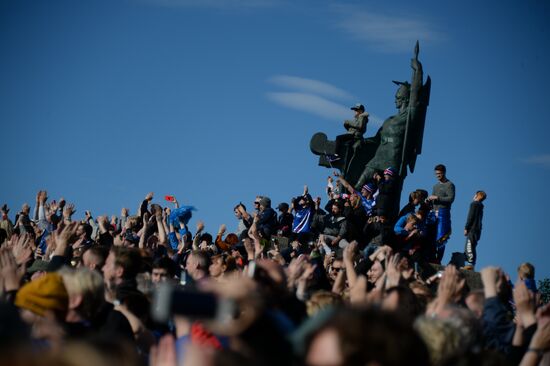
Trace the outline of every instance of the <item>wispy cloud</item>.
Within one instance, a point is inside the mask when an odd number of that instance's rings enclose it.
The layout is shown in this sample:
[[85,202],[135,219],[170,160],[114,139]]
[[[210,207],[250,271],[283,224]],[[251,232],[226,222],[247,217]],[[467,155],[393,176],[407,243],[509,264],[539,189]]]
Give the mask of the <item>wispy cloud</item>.
[[412,15],[404,16],[391,16],[362,9],[357,6],[351,5],[337,5],[333,8],[342,16],[336,23],[336,27],[346,32],[357,39],[369,43],[373,48],[383,52],[410,52],[418,39],[421,43],[432,42],[440,42],[447,38],[445,34],[435,29],[434,26]]
[[150,4],[155,5],[174,8],[192,7],[203,8],[228,9],[245,9],[269,7],[273,6],[280,2],[280,0],[139,0],[139,1]]
[[541,167],[550,169],[550,154],[542,154],[538,155],[534,155],[520,160],[524,163],[532,165],[536,165]]
[[[345,106],[327,99],[321,96],[307,93],[295,92],[268,92],[267,96],[269,100],[285,107],[312,114],[322,118],[337,122],[352,118],[352,113],[349,106]],[[383,121],[377,116],[370,114],[369,119],[369,126],[376,127],[381,126]]]
[[[358,99],[348,92],[331,84],[318,80],[286,75],[277,75],[268,79],[269,82],[287,89],[287,91],[273,92],[267,92],[267,98],[273,102],[282,106],[293,109],[312,114],[328,120],[339,121],[352,118],[352,113],[349,107],[356,102]],[[383,121],[377,116],[371,113],[369,117],[369,125],[375,127],[381,126]],[[346,100],[346,105],[333,100]]]
[[313,114],[326,119],[335,120],[341,120],[347,118],[349,118],[350,114],[349,108],[337,103],[331,101],[320,96],[312,94],[296,92],[271,92],[267,94],[268,99],[283,106]]
[[312,93],[332,98],[351,100],[356,99],[351,94],[343,90],[328,83],[317,80],[285,75],[278,75],[269,79],[269,81],[277,85],[307,93]]

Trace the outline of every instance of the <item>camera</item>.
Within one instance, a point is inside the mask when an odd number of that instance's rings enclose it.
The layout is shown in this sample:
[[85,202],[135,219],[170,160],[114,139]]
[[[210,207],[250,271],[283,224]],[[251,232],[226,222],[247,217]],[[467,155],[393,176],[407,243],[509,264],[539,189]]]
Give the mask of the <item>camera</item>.
[[176,286],[168,283],[162,283],[155,291],[153,299],[152,314],[152,318],[158,322],[165,323],[174,315],[178,315],[193,319],[206,320],[213,320],[224,323],[233,318],[236,313],[236,303],[228,299],[222,299],[212,293],[203,292],[187,287]]

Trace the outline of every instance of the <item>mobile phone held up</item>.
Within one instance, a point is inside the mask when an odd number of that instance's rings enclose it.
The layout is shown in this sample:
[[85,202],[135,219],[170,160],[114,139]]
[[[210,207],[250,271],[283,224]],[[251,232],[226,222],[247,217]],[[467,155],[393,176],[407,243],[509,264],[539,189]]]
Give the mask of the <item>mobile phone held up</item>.
[[171,195],[167,195],[164,197],[166,201],[171,202],[175,202],[175,196]]

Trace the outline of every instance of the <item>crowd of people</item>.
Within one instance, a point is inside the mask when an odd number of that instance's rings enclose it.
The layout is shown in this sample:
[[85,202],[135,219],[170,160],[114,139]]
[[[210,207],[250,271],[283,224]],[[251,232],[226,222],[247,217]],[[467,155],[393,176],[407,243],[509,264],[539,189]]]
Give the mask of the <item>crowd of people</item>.
[[480,269],[480,286],[468,279],[475,274],[476,248],[482,229],[484,191],[475,192],[464,228],[465,253],[446,267],[440,264],[451,232],[451,207],[455,197],[455,187],[447,177],[444,164],[435,166],[436,183],[430,194],[422,188],[409,193],[409,201],[400,209],[401,180],[391,166],[357,188],[336,173],[327,179],[327,203],[323,207],[321,197],[312,198],[306,186],[301,194],[274,207],[268,196],[256,196],[251,210],[241,202],[234,207],[236,221],[231,232],[222,224],[214,235],[208,232],[203,221],[191,228],[194,207],[180,205],[175,197],[167,195],[165,208],[154,202],[153,192],[146,195],[135,214],[123,207],[119,216],[95,217],[87,210],[82,220],[74,220],[75,205],[62,199],[50,201],[46,191],[38,191],[34,208],[25,203],[15,216],[5,204],[1,209],[0,234],[0,365],[141,365],[164,366],[187,365],[300,365],[323,366],[350,365],[550,365],[550,305],[542,303],[535,281],[535,268],[529,263],[520,263],[517,274],[507,274],[495,266]]

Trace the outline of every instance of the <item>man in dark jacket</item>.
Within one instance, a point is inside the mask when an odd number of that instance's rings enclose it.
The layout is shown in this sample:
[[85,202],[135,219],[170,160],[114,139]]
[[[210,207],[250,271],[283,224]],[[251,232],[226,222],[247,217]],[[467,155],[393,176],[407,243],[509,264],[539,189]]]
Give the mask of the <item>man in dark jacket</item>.
[[339,246],[343,248],[349,244],[347,240],[348,230],[348,224],[346,218],[343,214],[343,203],[340,201],[335,201],[332,205],[330,214],[326,215],[316,214],[314,220],[314,225],[324,236],[326,244],[334,248]]
[[391,224],[394,224],[399,209],[398,204],[400,191],[399,190],[399,185],[397,172],[393,167],[389,167],[383,171],[384,179],[378,184],[378,195],[376,199],[376,206],[377,216],[385,216]]
[[481,235],[483,212],[484,206],[482,202],[486,199],[486,193],[483,191],[477,191],[470,206],[466,222],[464,233],[466,237],[465,251],[466,263],[465,269],[473,270],[476,262],[476,247]]
[[258,225],[258,229],[262,237],[266,239],[270,239],[273,233],[274,235],[277,224],[277,214],[275,210],[271,206],[271,202],[270,198],[266,197],[262,197],[259,201],[259,219],[257,225]]
[[292,230],[293,223],[294,217],[289,211],[289,205],[284,202],[278,205],[277,208],[280,212],[277,221],[277,233],[279,236],[290,237]]

